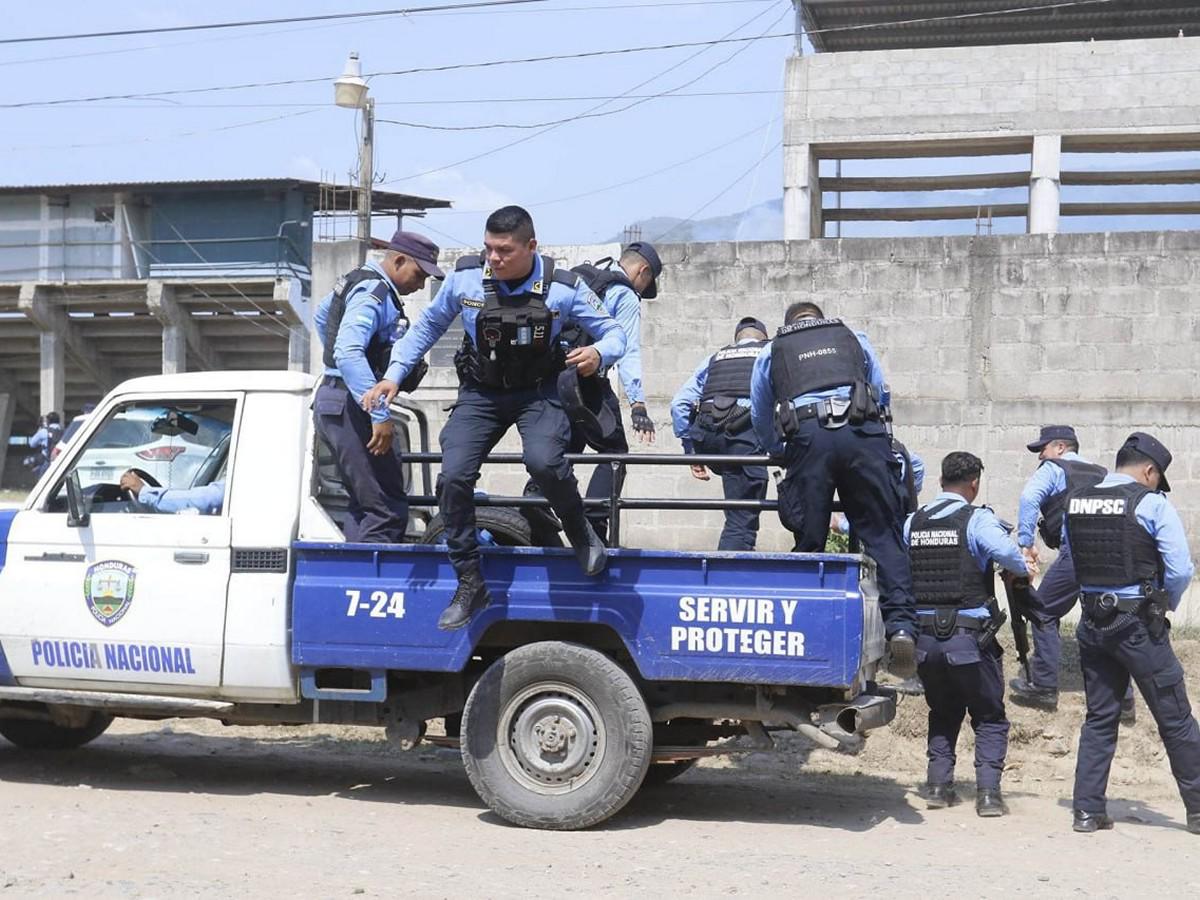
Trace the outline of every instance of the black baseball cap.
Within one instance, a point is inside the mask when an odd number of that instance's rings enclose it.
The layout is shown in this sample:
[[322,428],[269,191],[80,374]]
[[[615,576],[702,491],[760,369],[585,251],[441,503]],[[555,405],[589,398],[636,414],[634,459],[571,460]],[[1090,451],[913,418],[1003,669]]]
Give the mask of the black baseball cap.
[[428,276],[444,279],[445,274],[437,264],[439,247],[423,235],[398,229],[389,241],[372,238],[370,243],[378,249],[386,249],[400,253],[414,260]]
[[1165,493],[1171,490],[1169,483],[1166,476],[1166,471],[1172,460],[1172,455],[1162,443],[1152,436],[1143,432],[1134,432],[1127,437],[1121,449],[1129,448],[1135,450],[1150,459],[1160,471],[1161,476],[1158,490]]
[[640,296],[644,299],[654,299],[657,295],[657,288],[656,279],[661,275],[663,267],[660,257],[651,243],[638,241],[627,245],[624,252],[634,252],[641,256],[648,264],[652,273],[652,279],[650,283]]
[[1048,425],[1041,428],[1039,436],[1036,441],[1027,444],[1027,449],[1032,452],[1038,453],[1049,443],[1056,440],[1064,440],[1079,443],[1074,427],[1063,425]]
[[751,316],[747,316],[742,318],[737,324],[734,331],[735,339],[740,332],[748,328],[753,328],[758,330],[765,334],[769,334],[765,325],[761,320]]
[[580,376],[575,366],[569,366],[560,373],[557,380],[558,393],[569,420],[580,429],[586,443],[598,452],[607,452],[604,448],[611,447],[611,442],[621,429],[620,420],[605,401],[600,375]]

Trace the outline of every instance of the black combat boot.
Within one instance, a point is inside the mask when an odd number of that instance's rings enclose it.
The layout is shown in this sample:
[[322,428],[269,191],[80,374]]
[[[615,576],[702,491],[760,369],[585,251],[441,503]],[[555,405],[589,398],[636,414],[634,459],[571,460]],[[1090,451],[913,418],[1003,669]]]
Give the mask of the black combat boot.
[[1123,698],[1121,703],[1120,724],[1125,725],[1132,725],[1136,724],[1136,705],[1133,697],[1129,696]]
[[1106,814],[1085,812],[1076,808],[1073,812],[1073,831],[1081,833],[1093,833],[1099,830],[1111,830],[1114,826],[1113,819]]
[[981,817],[998,817],[1007,815],[1009,811],[999,788],[979,788],[976,795],[976,807],[977,815]]
[[1038,686],[1028,681],[1023,677],[1019,677],[1010,680],[1009,684],[1011,701],[1018,705],[1040,709],[1052,712],[1057,711],[1059,696],[1057,689]]
[[888,669],[895,677],[905,680],[915,677],[917,670],[914,639],[908,632],[901,630],[892,635],[888,640],[888,648],[889,654]]
[[590,523],[583,515],[581,510],[577,517],[564,519],[563,529],[585,574],[592,576],[600,574],[607,566],[607,557],[604,544],[596,534]]
[[442,630],[455,630],[466,626],[474,614],[482,610],[489,604],[491,599],[479,565],[475,566],[459,574],[457,589],[452,599],[438,620],[437,627]]
[[1193,834],[1200,834],[1200,812],[1187,813],[1187,830]]
[[945,784],[927,784],[925,792],[925,797],[928,809],[941,809],[957,805],[960,800],[952,783]]

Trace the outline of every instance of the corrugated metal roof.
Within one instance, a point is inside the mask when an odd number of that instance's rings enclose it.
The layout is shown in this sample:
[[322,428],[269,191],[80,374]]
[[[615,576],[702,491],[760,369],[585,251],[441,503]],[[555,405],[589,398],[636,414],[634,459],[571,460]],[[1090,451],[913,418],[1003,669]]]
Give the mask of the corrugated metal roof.
[[[803,20],[814,48],[819,52],[1055,42],[1176,37],[1180,31],[1189,36],[1200,34],[1200,4],[1193,0],[1111,0],[1107,2],[1080,1],[1076,6],[1064,6],[1064,0],[802,0]],[[1053,8],[993,15],[977,15],[1039,5]],[[870,26],[843,30],[848,26]],[[968,18],[946,18],[972,15]]]
[[[301,179],[267,177],[194,180],[179,180],[26,185],[0,185],[0,195],[39,194],[59,194],[75,192],[111,192],[125,191],[149,193],[171,191],[237,187],[251,188],[258,187],[282,189],[296,187],[314,195],[318,194],[323,186],[320,182]],[[450,201],[388,191],[372,190],[372,206],[375,211],[388,211],[400,209],[415,209],[450,208]],[[350,207],[356,202],[356,192],[351,188],[338,185],[339,197],[351,196]]]

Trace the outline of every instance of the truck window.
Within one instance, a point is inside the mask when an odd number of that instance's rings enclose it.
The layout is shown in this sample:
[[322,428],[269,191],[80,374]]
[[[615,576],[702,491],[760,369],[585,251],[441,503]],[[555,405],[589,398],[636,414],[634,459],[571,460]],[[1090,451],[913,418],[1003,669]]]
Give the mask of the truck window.
[[[73,459],[69,472],[78,472],[81,489],[90,500],[92,513],[165,513],[188,512],[219,514],[223,506],[225,474],[236,401],[220,400],[128,403],[113,411]],[[58,485],[47,507],[48,511],[66,510],[65,479]],[[143,490],[139,498],[121,487],[122,475],[132,470]]]

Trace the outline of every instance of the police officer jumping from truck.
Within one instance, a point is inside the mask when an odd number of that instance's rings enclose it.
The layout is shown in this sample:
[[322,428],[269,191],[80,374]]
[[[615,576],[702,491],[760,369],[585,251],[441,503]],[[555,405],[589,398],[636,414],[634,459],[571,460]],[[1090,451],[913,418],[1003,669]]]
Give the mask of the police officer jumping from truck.
[[[365,412],[360,405],[365,394],[382,378],[394,343],[408,327],[402,297],[422,289],[429,277],[445,277],[436,264],[439,248],[422,235],[398,230],[388,242],[372,242],[387,251],[381,262],[370,261],[341,278],[333,291],[322,300],[315,314],[315,325],[323,344],[324,376],[313,403],[316,429],[329,446],[349,497],[349,516],[344,527],[345,538],[351,542],[400,543],[404,540],[408,517],[408,503],[401,466],[393,450],[394,427],[386,406]],[[421,370],[404,389],[411,390],[424,374]]]
[[1003,702],[1004,686],[1000,649],[995,634],[1004,621],[994,595],[994,566],[1021,577],[1028,572],[1021,553],[1009,538],[1010,527],[1005,526],[988,507],[972,505],[978,496],[983,464],[977,456],[961,451],[948,454],[941,463],[941,493],[906,519],[905,531],[920,622],[918,642],[919,673],[929,709],[927,747],[928,761],[926,795],[928,808],[939,809],[959,803],[954,784],[955,748],[964,717],[968,712],[975,737],[976,811],[980,817],[1004,816],[1008,811],[999,788],[1007,750],[1009,727]]
[[[555,511],[586,575],[600,574],[607,562],[604,546],[586,519],[576,479],[564,456],[571,431],[558,394],[557,379],[564,366],[574,366],[584,378],[619,359],[626,347],[625,334],[594,294],[574,273],[556,268],[552,259],[538,254],[533,220],[523,208],[511,205],[493,212],[486,222],[483,255],[462,258],[422,317],[394,347],[385,377],[363,397],[367,410],[394,397],[403,381],[460,314],[465,332],[459,370],[461,384],[457,400],[439,438],[444,460],[439,478],[440,510],[445,520],[450,559],[458,577],[458,589],[437,624],[447,630],[463,627],[491,601],[482,572],[476,532],[474,491],[483,459],[514,424],[522,437],[524,464]],[[564,353],[557,339],[561,328],[577,322],[596,342]]]
[[[626,335],[626,351],[617,364],[619,376],[630,407],[631,425],[642,443],[654,443],[655,426],[647,411],[643,386],[640,341],[641,300],[657,297],[657,279],[662,273],[662,264],[656,249],[649,242],[634,242],[627,246],[616,261],[605,259],[593,264],[582,264],[570,270],[581,278],[602,302],[606,311],[616,320]],[[593,436],[590,442],[584,428],[574,423],[568,453],[582,453],[589,444],[602,453],[629,453],[629,446],[622,423],[620,403],[608,379],[606,369],[602,367],[592,378],[596,380],[601,402],[615,419],[615,426],[599,441]],[[624,466],[596,465],[588,485],[586,497],[609,499],[616,479],[616,493],[620,494],[625,475]],[[588,512],[588,518],[599,537],[607,541],[609,514],[606,508],[597,508]],[[591,340],[581,328],[564,329],[564,339],[569,347],[586,346]]]
[[[1106,469],[1083,458],[1079,453],[1079,441],[1073,426],[1050,425],[1041,427],[1038,439],[1026,445],[1029,451],[1038,454],[1040,464],[1021,492],[1018,511],[1018,543],[1032,573],[1036,574],[1041,562],[1035,532],[1040,534],[1047,547],[1060,552],[1046,571],[1036,590],[1030,591],[1028,616],[1031,623],[1035,654],[1030,663],[1031,681],[1021,675],[1010,682],[1013,703],[1053,711],[1057,709],[1061,650],[1060,621],[1077,603],[1079,587],[1070,553],[1060,545],[1068,494],[1099,483],[1107,473]],[[1123,702],[1123,720],[1130,724],[1135,719],[1132,685]]]
[[838,493],[851,526],[879,567],[880,605],[890,652],[889,669],[900,679],[915,674],[915,639],[917,625],[909,560],[902,541],[903,507],[898,467],[881,411],[889,403],[882,369],[866,335],[852,331],[839,319],[827,317],[816,303],[800,302],[788,307],[784,325],[755,361],[751,386],[752,421],[760,446],[772,453],[783,451],[787,474],[779,486],[779,514],[783,525],[794,533],[798,552],[818,552],[826,546],[834,490]]
[[1088,711],[1080,734],[1073,799],[1073,830],[1086,833],[1114,827],[1107,810],[1106,792],[1111,763],[1116,750],[1122,701],[1132,677],[1156,723],[1185,807],[1187,830],[1200,835],[1200,731],[1186,693],[1183,670],[1170,644],[1168,613],[1176,608],[1195,571],[1180,516],[1165,495],[1171,489],[1165,474],[1173,458],[1165,446],[1149,434],[1135,431],[1127,439],[1116,455],[1115,470],[1098,483],[1069,494],[1063,544],[1069,546],[1079,584],[1082,615],[1076,631]]
[[[685,453],[709,455],[754,455],[760,452],[751,423],[750,386],[754,363],[768,339],[766,326],[757,318],[745,317],[736,324],[733,342],[705,359],[672,399],[671,411],[675,435],[681,439]],[[721,477],[724,498],[740,500],[763,500],[767,494],[768,476],[766,466],[712,466],[713,471]],[[751,551],[755,549],[760,515],[756,509],[733,509],[724,511],[724,522],[717,550]],[[692,465],[691,472],[698,480],[709,480],[706,466]]]

